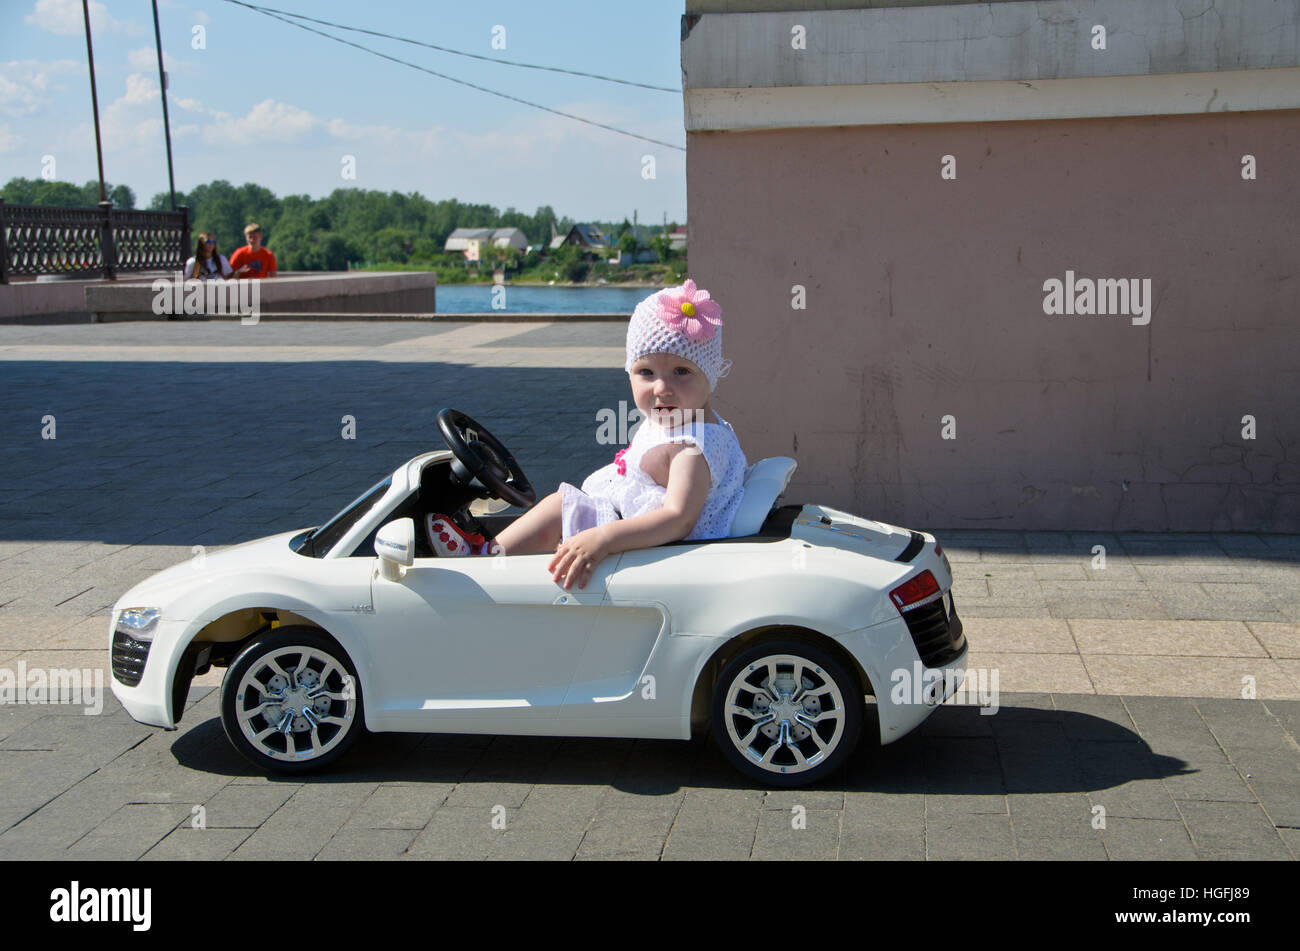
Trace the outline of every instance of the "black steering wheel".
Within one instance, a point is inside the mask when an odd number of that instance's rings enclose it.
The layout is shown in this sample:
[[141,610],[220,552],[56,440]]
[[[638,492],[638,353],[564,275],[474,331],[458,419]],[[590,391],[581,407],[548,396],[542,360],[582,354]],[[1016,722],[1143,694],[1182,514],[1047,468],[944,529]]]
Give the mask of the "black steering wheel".
[[499,440],[473,419],[451,408],[444,408],[437,416],[438,426],[446,444],[455,456],[451,464],[452,479],[459,485],[467,486],[476,481],[494,496],[526,509],[536,504],[535,491],[512,455]]

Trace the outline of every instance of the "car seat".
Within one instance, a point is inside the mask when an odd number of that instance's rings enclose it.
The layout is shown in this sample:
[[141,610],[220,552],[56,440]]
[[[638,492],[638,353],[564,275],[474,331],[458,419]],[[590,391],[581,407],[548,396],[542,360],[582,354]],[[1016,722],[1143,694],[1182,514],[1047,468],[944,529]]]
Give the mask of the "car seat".
[[795,458],[778,456],[765,458],[747,467],[744,478],[744,491],[741,503],[732,521],[730,536],[735,537],[752,535],[758,533],[771,510],[788,485],[797,464]]

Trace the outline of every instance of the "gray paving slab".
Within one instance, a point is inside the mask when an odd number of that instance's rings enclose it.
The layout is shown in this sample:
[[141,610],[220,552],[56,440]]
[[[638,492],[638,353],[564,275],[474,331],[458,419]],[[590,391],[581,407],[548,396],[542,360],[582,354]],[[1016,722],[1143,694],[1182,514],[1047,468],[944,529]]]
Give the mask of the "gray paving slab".
[[1012,860],[1017,858],[1014,836],[1008,816],[960,814],[952,814],[933,821],[927,816],[926,847],[926,859],[941,861]]
[[1181,819],[1165,820],[1107,817],[1105,829],[1100,831],[1110,860],[1135,861],[1195,861],[1198,857],[1186,827]]
[[1166,793],[1176,800],[1257,802],[1257,794],[1234,766],[1225,763],[1197,766],[1194,771],[1183,775],[1167,776],[1162,781]]
[[860,833],[847,830],[841,835],[837,859],[848,861],[923,861],[926,856],[925,838],[912,835],[883,833]]
[[1099,836],[1090,838],[1080,837],[1061,838],[1056,837],[1023,836],[1016,834],[1016,847],[1018,858],[1027,861],[1106,861],[1108,857],[1104,840]]
[[267,819],[231,856],[234,860],[312,859],[320,852],[374,788],[374,784],[327,783],[319,785],[305,785]]
[[442,805],[423,830],[418,833],[407,848],[405,855],[410,859],[437,860],[484,860],[494,851],[497,841],[509,828],[510,815],[506,814],[506,828],[493,829],[491,813],[479,807],[461,807]]
[[297,790],[299,786],[282,784],[264,787],[252,787],[244,785],[228,784],[205,802],[207,828],[256,829],[266,822]]
[[384,828],[380,829],[343,826],[325,845],[315,857],[316,861],[386,861],[404,858],[410,845],[419,832],[414,829]]
[[1245,780],[1275,827],[1300,828],[1300,776],[1293,770],[1291,775],[1285,780],[1263,780],[1252,778]]
[[1288,848],[1293,859],[1300,859],[1300,828],[1294,827],[1286,827],[1278,830],[1281,837]]
[[753,853],[754,833],[740,831],[716,833],[701,833],[679,834],[675,830],[664,846],[662,859],[666,861],[741,861],[750,859]]
[[751,856],[756,860],[824,861],[837,858],[837,845],[841,829],[841,818],[838,812],[809,810],[798,815],[786,810],[763,810],[760,815]]
[[345,825],[345,829],[380,830],[422,830],[455,787],[448,783],[411,785],[381,785],[362,803]]
[[1067,791],[1030,794],[1008,793],[1006,797],[1008,811],[1015,826],[1022,820],[1050,819],[1061,816],[1069,824],[1081,823],[1088,824],[1092,817],[1092,803],[1087,794],[1079,791]]
[[1232,802],[1201,802],[1181,801],[1178,806],[1197,852],[1239,852],[1267,859],[1287,857],[1287,848],[1270,819],[1257,804]]
[[135,797],[133,790],[120,788],[107,792],[78,784],[32,809],[26,816],[0,833],[0,859],[45,860],[61,857],[69,847]]
[[551,831],[507,829],[496,841],[487,859],[501,861],[570,861],[576,856],[584,835],[578,831]]
[[191,814],[186,805],[166,803],[128,803],[100,822],[68,848],[67,857],[82,861],[129,861],[139,859],[153,848],[183,821],[188,821]]

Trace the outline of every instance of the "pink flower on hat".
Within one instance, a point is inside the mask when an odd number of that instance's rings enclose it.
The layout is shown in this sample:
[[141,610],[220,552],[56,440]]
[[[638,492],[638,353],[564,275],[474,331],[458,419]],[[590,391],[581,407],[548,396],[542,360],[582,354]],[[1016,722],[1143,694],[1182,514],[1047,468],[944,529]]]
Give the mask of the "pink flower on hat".
[[693,280],[687,278],[679,292],[670,289],[657,294],[655,303],[658,317],[670,330],[682,332],[690,341],[698,342],[710,339],[716,334],[716,327],[722,325],[720,304],[710,299],[709,291],[697,288]]

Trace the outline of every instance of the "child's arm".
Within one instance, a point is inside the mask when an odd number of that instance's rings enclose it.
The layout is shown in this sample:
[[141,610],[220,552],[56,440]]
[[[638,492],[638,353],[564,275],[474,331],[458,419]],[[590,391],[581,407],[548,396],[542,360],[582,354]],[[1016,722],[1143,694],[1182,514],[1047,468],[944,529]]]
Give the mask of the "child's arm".
[[684,538],[695,525],[703,511],[711,485],[710,471],[703,453],[693,446],[683,445],[671,461],[663,508],[600,526],[607,540],[606,554],[652,547]]
[[584,588],[598,563],[608,555],[628,550],[647,548],[681,539],[688,535],[702,513],[711,485],[710,470],[702,452],[692,446],[685,446],[672,458],[663,508],[641,515],[604,524],[577,534],[561,545],[548,567],[557,583],[569,589],[575,580]]

